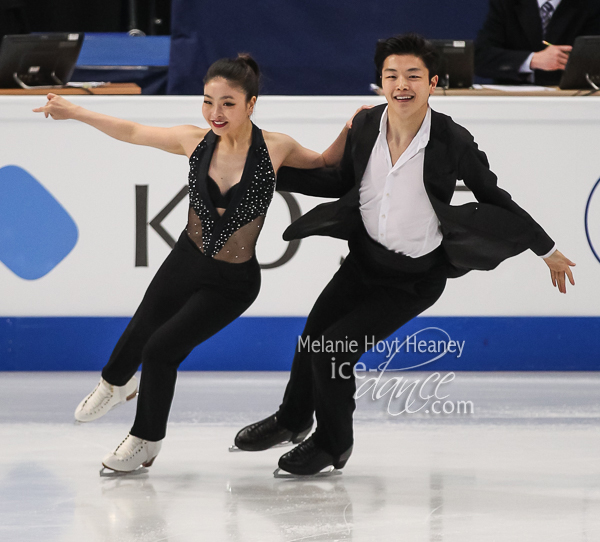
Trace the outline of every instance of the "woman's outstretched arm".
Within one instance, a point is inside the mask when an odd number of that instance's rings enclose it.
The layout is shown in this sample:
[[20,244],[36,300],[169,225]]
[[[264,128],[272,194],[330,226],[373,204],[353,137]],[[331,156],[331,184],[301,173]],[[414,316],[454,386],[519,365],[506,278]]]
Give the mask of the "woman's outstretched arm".
[[175,154],[188,155],[202,137],[206,134],[207,130],[190,125],[177,126],[168,128],[146,126],[138,123],[94,112],[76,105],[57,95],[51,93],[46,96],[48,100],[45,106],[32,110],[37,113],[44,113],[46,118],[50,117],[56,120],[73,119],[87,124],[118,140],[134,144],[154,147]]

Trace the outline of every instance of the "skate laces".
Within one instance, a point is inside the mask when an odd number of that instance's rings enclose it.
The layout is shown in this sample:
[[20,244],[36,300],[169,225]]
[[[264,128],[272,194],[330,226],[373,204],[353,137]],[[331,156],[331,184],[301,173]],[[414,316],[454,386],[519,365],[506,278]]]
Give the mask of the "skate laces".
[[114,394],[111,386],[107,384],[104,380],[101,380],[96,387],[88,397],[85,402],[84,406],[93,410],[97,409],[102,405],[107,402],[112,398]]
[[303,460],[312,457],[317,450],[317,447],[314,441],[312,436],[311,436],[299,444],[293,449],[288,453],[289,457],[294,459]]
[[259,438],[266,436],[268,436],[275,430],[283,429],[281,425],[278,422],[275,415],[273,415],[261,422],[259,422],[253,427],[249,429],[248,433]]
[[127,436],[117,448],[114,453],[116,455],[124,457],[131,456],[138,452],[138,447],[139,449],[143,448],[143,440],[128,434]]

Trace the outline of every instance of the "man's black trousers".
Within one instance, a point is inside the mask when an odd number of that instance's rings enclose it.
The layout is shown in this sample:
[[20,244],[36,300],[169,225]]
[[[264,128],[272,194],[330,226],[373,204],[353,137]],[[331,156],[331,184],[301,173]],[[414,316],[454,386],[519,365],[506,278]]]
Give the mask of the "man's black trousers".
[[[290,431],[299,431],[305,428],[316,413],[317,427],[314,438],[317,445],[334,456],[340,455],[353,444],[352,416],[355,409],[355,391],[354,366],[373,341],[377,342],[385,339],[407,322],[434,304],[443,292],[446,283],[445,260],[441,247],[423,259],[420,267],[418,259],[409,263],[410,272],[403,270],[407,257],[390,253],[390,257],[375,261],[383,246],[372,252],[373,244],[363,238],[363,242],[350,246],[350,253],[338,271],[320,295],[310,313],[294,357],[290,379],[277,415],[279,422]],[[327,344],[356,341],[358,345],[358,353],[343,348],[335,352],[315,352],[306,347],[308,338]]]

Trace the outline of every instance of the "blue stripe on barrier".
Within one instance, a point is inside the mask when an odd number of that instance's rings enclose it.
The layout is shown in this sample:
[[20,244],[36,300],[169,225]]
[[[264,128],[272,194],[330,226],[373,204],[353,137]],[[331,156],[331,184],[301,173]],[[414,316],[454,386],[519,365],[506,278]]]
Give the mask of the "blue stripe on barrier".
[[[417,367],[421,370],[509,371],[577,371],[600,370],[600,317],[420,317],[410,322],[378,347],[382,350],[403,344],[391,361],[388,369]],[[64,317],[20,317],[0,319],[0,371],[46,371],[100,370],[108,358],[114,345],[130,318]],[[274,370],[289,370],[299,334],[302,330],[306,318],[296,317],[242,317],[194,350],[181,366],[183,370],[269,371]],[[370,351],[360,359],[367,368],[374,368],[385,362],[387,354]],[[433,362],[445,344],[452,350]],[[458,347],[464,341],[461,352]]]

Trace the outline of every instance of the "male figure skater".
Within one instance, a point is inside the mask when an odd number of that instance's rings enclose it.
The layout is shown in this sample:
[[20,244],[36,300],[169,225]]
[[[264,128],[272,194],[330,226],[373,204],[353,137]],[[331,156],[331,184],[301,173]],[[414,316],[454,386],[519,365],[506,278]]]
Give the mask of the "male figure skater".
[[[343,363],[354,366],[366,348],[365,337],[379,342],[436,302],[444,290],[447,277],[458,277],[473,269],[492,269],[505,259],[530,248],[548,264],[553,284],[565,294],[565,274],[574,285],[570,266],[575,265],[560,253],[544,230],[499,187],[485,157],[468,131],[447,117],[430,109],[427,102],[436,87],[438,56],[434,48],[418,35],[410,34],[379,41],[374,57],[387,103],[357,114],[348,135],[344,157],[336,178],[343,196],[337,201],[320,205],[292,224],[284,234],[286,240],[320,234],[349,239],[350,253],[312,308],[301,339],[354,342],[364,347],[357,352],[313,353],[299,343],[282,404],[276,414],[240,430],[234,442],[242,450],[259,451],[287,441],[299,444],[279,459],[279,468],[293,475],[314,475],[327,468],[341,469],[350,456],[353,444],[354,378],[336,378]],[[327,170],[314,170],[310,173],[291,170],[280,172],[278,189],[302,180],[309,184],[321,177],[324,183],[332,178]],[[457,179],[462,179],[479,202],[458,206],[449,206]],[[312,427],[314,412],[318,423],[315,432],[305,440]]]

